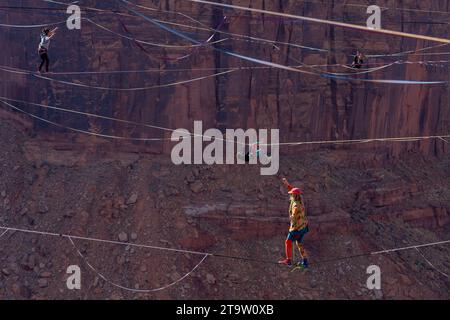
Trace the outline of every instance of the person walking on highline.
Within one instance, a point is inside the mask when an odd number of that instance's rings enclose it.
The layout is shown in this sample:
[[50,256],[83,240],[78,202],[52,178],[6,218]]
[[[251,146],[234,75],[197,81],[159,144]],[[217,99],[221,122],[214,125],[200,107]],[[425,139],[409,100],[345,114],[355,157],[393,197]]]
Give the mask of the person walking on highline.
[[365,57],[363,53],[362,53],[358,50],[355,56],[354,57],[352,64],[352,68],[358,69],[362,69],[361,68],[364,62]]
[[278,262],[279,264],[290,265],[292,264],[293,250],[293,242],[295,241],[300,253],[302,259],[299,263],[299,266],[306,268],[308,267],[308,258],[306,250],[304,249],[303,242],[304,237],[309,231],[304,202],[302,195],[304,193],[298,188],[294,187],[283,177],[282,182],[287,189],[290,196],[290,204],[289,208],[290,226],[288,235],[285,244],[285,250],[286,258]]
[[49,72],[49,60],[48,53],[50,42],[50,41],[56,33],[57,27],[52,30],[48,28],[44,28],[42,31],[41,36],[41,40],[39,44],[38,51],[38,53],[41,59],[41,63],[38,69],[40,73],[45,62],[45,68],[46,72]]

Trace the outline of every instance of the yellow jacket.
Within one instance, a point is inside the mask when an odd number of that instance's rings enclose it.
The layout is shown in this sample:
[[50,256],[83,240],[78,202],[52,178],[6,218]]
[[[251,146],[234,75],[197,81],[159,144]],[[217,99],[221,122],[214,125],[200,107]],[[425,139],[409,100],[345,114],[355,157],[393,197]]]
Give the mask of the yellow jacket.
[[[289,231],[296,231],[300,230],[304,228],[308,225],[308,221],[306,216],[306,212],[304,204],[303,198],[304,197],[300,196],[300,200],[291,200],[291,202],[289,208],[290,227]],[[294,188],[292,187],[294,186],[288,185],[288,191],[289,191]]]

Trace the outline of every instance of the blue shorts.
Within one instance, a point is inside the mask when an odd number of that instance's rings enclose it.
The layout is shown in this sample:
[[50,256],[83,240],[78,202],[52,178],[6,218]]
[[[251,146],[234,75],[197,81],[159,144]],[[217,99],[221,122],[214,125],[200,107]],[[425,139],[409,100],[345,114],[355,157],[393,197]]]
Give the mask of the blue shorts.
[[291,231],[288,233],[287,240],[296,241],[299,243],[303,243],[304,236],[309,232],[309,229],[307,225],[305,228],[299,230],[293,231]]

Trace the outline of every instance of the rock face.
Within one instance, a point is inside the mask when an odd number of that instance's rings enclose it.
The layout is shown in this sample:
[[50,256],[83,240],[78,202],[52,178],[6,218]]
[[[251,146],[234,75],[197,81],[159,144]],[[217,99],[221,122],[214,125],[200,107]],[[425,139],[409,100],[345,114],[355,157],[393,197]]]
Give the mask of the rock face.
[[[320,299],[449,299],[449,285],[416,251],[405,251],[394,255],[363,257],[321,264],[325,260],[446,239],[450,229],[450,164],[449,145],[440,139],[415,142],[281,148],[280,174],[304,190],[311,231],[305,240],[312,267],[307,273],[293,273],[262,261],[276,261],[284,255],[284,241],[288,227],[287,196],[278,176],[259,176],[259,166],[175,166],[168,158],[172,144],[166,140],[130,142],[76,134],[18,113],[0,103],[0,223],[13,227],[124,242],[132,244],[96,243],[72,238],[85,260],[81,259],[68,240],[0,230],[0,299],[35,298],[62,299],[181,299]],[[1,96],[171,128],[192,128],[193,120],[203,120],[203,128],[279,128],[282,141],[352,139],[379,137],[437,135],[450,132],[450,115],[448,86],[406,86],[345,82],[272,69],[246,69],[188,84],[134,92],[97,90],[51,82],[29,75],[12,74],[0,70]],[[68,31],[62,25],[50,48],[51,67],[54,72],[159,69],[165,72],[94,75],[48,75],[56,79],[106,87],[138,87],[160,85],[213,74],[229,67],[255,65],[205,49],[145,47],[145,51],[130,41],[96,27],[84,19],[81,31]],[[217,34],[215,40],[230,38],[214,46],[284,65],[348,63],[356,47],[368,54],[403,52],[434,44],[364,33],[326,26],[259,15],[226,11],[227,21],[220,30],[277,41],[276,45],[244,40],[235,35]],[[138,138],[168,138],[169,132],[13,103],[24,110],[55,123],[101,134]],[[290,0],[276,1],[252,1],[252,7],[300,14],[306,16],[364,24],[366,7],[342,6],[340,1],[327,1],[327,5]],[[40,29],[6,29],[0,35],[3,45],[0,65],[35,70],[39,59],[35,54]],[[447,25],[411,22],[439,19],[422,13],[388,10],[383,15],[383,28],[447,37]],[[440,67],[429,69],[416,64],[400,64],[365,76],[370,79],[448,79],[448,70]],[[223,11],[182,1],[147,1],[143,4],[187,14],[214,28],[222,21]],[[136,39],[179,46],[188,44],[136,17],[121,16],[121,20]],[[38,24],[65,19],[65,10],[0,11],[0,22],[7,24]],[[156,289],[178,280],[198,264],[203,256],[150,249],[154,247],[211,252],[249,260],[209,257],[196,270],[177,285],[154,293],[132,293],[112,287],[103,279],[134,289]],[[440,270],[448,274],[449,247],[430,247],[420,252]],[[383,272],[382,290],[374,293],[365,287],[367,265],[378,264]],[[119,33],[128,34],[115,15],[82,11],[89,18]],[[66,291],[67,266],[75,264],[82,268],[84,290]],[[194,25],[192,21],[175,14],[142,11],[161,20]],[[439,59],[434,56],[410,56],[370,59],[368,63],[386,63],[400,59],[413,61]],[[420,10],[449,10],[450,1],[420,1]],[[328,54],[285,46],[280,41],[333,50]],[[83,5],[105,9],[124,10],[106,1],[83,1]],[[207,39],[211,32],[182,28],[200,39]],[[402,7],[417,8],[418,1],[402,1]],[[188,53],[193,55],[177,62],[170,60]],[[19,6],[16,0],[4,0],[4,5]],[[232,4],[248,6],[248,2],[232,0]],[[380,1],[378,5],[394,6],[391,1]],[[343,67],[329,70],[348,73]],[[39,3],[56,9],[61,6]]]
[[[282,141],[298,141],[434,135],[448,133],[450,126],[450,104],[447,86],[427,86],[375,84],[341,81],[276,69],[258,68],[239,71],[183,85],[140,91],[106,91],[73,86],[1,71],[2,83],[0,94],[15,99],[59,106],[71,106],[77,110],[172,128],[192,128],[194,120],[202,120],[205,128],[279,128]],[[56,38],[52,41],[50,55],[52,72],[161,69],[161,72],[99,75],[50,75],[56,79],[105,87],[140,87],[160,85],[209,75],[224,68],[260,66],[215,51],[207,47],[194,51],[190,57],[176,62],[169,60],[193,52],[189,49],[144,46],[143,50],[130,41],[83,21],[81,30],[69,31],[62,25]],[[227,20],[220,29],[230,34],[216,34],[215,40],[229,39],[214,46],[241,54],[285,65],[297,65],[301,62],[310,65],[348,63],[357,48],[368,54],[386,54],[410,51],[437,44],[403,38],[362,32],[319,24],[226,10]],[[332,20],[363,24],[367,18],[366,7],[344,6],[338,0],[324,4],[282,0],[254,2],[252,7]],[[160,139],[170,134],[159,130],[126,125],[53,110],[21,105],[28,111],[66,126],[107,134],[138,138],[151,137]],[[39,59],[36,53],[40,29],[6,29],[0,35],[0,42],[6,44],[0,63],[12,67],[36,70]],[[161,30],[138,17],[124,16],[114,20],[109,13],[96,14],[86,9],[83,15],[116,32],[126,34],[121,22],[137,39],[174,45],[190,45],[186,41]],[[426,23],[431,20],[439,22],[443,17],[393,9],[382,12],[383,28],[444,37],[448,35],[447,24]],[[430,68],[417,64],[400,64],[365,76],[370,79],[393,79],[430,80],[447,79],[448,69],[441,67]],[[374,151],[390,157],[406,152],[419,151],[427,155],[441,155],[449,151],[449,145],[439,139],[420,142],[360,145],[351,148]],[[152,7],[184,13],[214,28],[222,21],[223,10],[193,3],[167,0],[153,2]],[[6,23],[23,24],[59,21],[66,18],[65,8],[50,3],[51,11],[37,10],[24,12],[11,9],[0,12],[0,19]],[[69,134],[60,128],[25,117],[26,123],[31,121],[38,134],[56,134],[63,139]],[[134,144],[149,152],[169,152],[172,142],[148,141]],[[442,56],[412,56],[368,59],[371,64],[390,63],[397,59],[414,61],[429,60]],[[196,24],[185,17],[171,13],[142,12],[164,20],[192,25]],[[421,10],[448,10],[448,1],[420,1]],[[85,6],[124,11],[115,4],[93,0],[85,2]],[[329,50],[329,54],[283,45],[281,41]],[[275,47],[270,43],[253,41],[231,34],[242,34],[279,42]],[[198,39],[208,39],[210,32],[199,29],[185,29],[195,33]],[[417,1],[402,1],[402,6],[415,8]],[[283,148],[282,153],[299,152],[297,148]],[[13,112],[2,104],[2,116]],[[378,5],[390,7],[396,5],[382,0]],[[232,0],[233,5],[248,5],[245,1]],[[17,0],[6,0],[6,5],[17,6]],[[348,69],[339,68],[328,70],[348,73]],[[120,147],[125,148],[126,142],[120,142]],[[210,71],[195,71],[207,67]],[[171,69],[190,69],[182,72]],[[91,148],[102,148],[97,144]]]

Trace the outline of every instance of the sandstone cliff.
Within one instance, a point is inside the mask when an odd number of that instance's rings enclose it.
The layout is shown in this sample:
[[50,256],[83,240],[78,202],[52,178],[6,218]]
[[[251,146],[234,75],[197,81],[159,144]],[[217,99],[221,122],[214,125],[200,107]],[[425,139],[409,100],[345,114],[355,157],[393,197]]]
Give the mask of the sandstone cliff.
[[[414,142],[283,148],[279,176],[261,177],[257,166],[174,166],[167,155],[172,145],[167,142],[132,143],[74,134],[0,106],[0,224],[34,230],[47,231],[275,261],[281,257],[287,224],[287,200],[278,180],[282,175],[304,188],[312,229],[306,245],[316,266],[304,273],[292,273],[276,265],[228,259],[209,258],[179,285],[154,293],[131,293],[107,284],[79,257],[69,241],[9,231],[0,240],[0,299],[41,298],[240,299],[389,298],[449,298],[449,281],[435,269],[448,273],[449,246],[434,247],[418,252],[412,251],[322,263],[318,262],[367,252],[448,239],[450,214],[450,170],[449,145],[440,139]],[[271,69],[252,69],[178,86],[141,92],[112,92],[80,88],[0,71],[0,96],[58,106],[171,128],[192,128],[194,120],[203,120],[205,128],[280,128],[282,141],[295,141],[448,134],[450,130],[449,86],[402,86],[344,82]],[[145,47],[146,52],[128,40],[120,38],[84,22],[81,31],[61,31],[50,47],[53,72],[162,69],[166,72],[113,75],[51,75],[56,79],[113,87],[140,87],[179,81],[210,74],[222,68],[253,65],[204,48],[175,64],[165,58],[176,58],[191,51]],[[223,31],[334,50],[327,55],[276,44],[280,50],[259,42],[227,40],[216,46],[280,64],[323,64],[348,63],[356,47],[371,55],[419,49],[432,43],[359,33],[327,26],[234,12],[228,15],[232,22],[222,25]],[[74,242],[86,259],[110,281],[135,289],[159,288],[180,278],[199,262],[198,256],[80,241]],[[17,104],[26,111],[61,124],[95,132],[130,137],[168,137],[166,132]],[[366,17],[365,8],[342,6],[340,1],[280,1],[250,1],[255,7],[362,24]],[[2,29],[0,36],[2,47],[0,65],[35,70],[38,62],[36,51],[39,29]],[[426,22],[448,22],[448,18],[417,12],[388,10],[383,17],[384,28],[448,37],[448,25]],[[414,64],[400,64],[367,77],[394,79],[448,79],[448,70],[442,67],[428,68]],[[186,13],[214,28],[221,22],[222,11],[181,1],[139,1],[143,4]],[[64,19],[65,13],[55,10],[0,10],[0,21],[10,24],[33,24]],[[119,18],[137,38],[152,42],[183,45],[187,44],[140,19],[123,16]],[[450,1],[383,1],[380,5],[449,11]],[[82,266],[83,290],[71,292],[65,288],[66,266],[74,264]],[[382,291],[370,291],[365,287],[367,265],[378,264],[383,270]],[[88,17],[115,31],[126,34],[116,15],[87,11]],[[23,1],[3,0],[9,6],[59,7],[35,0]],[[193,24],[179,15],[143,12],[165,21]],[[111,1],[83,1],[85,6],[124,11]],[[434,56],[408,56],[400,59],[413,61],[439,59]],[[213,71],[168,72],[169,69],[209,68]],[[195,30],[198,39],[206,39],[211,33]],[[395,61],[396,57],[368,61],[372,63]],[[233,5],[249,5],[249,1],[232,1]]]

